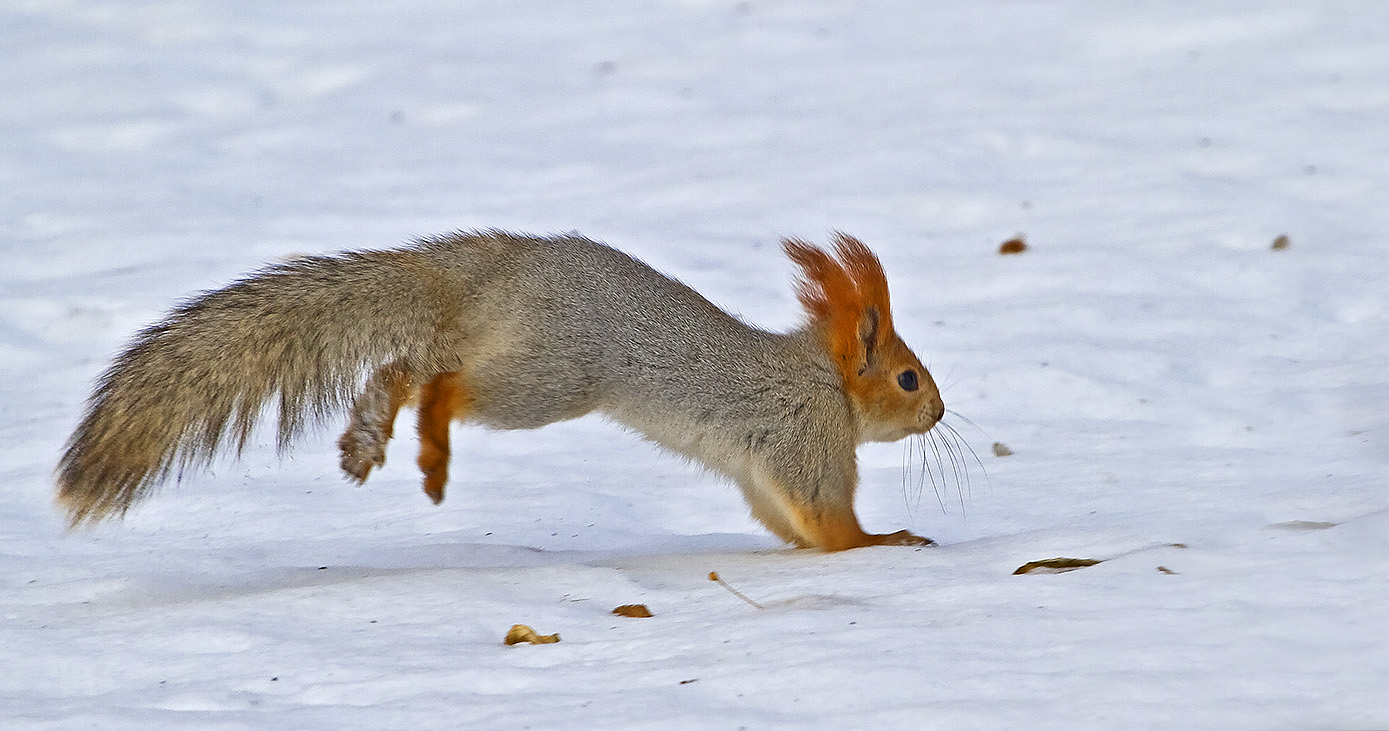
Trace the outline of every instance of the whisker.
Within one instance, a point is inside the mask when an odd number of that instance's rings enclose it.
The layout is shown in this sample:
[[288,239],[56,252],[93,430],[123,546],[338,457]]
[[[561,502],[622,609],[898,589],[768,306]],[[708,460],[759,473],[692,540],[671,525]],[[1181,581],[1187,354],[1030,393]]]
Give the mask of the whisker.
[[[945,497],[953,479],[962,515],[967,519],[970,506],[973,502],[973,478],[970,462],[977,466],[988,484],[989,472],[983,460],[956,426],[941,419],[933,429],[905,440],[902,459],[902,489],[904,505],[913,523],[921,506],[925,485],[928,479],[942,514],[950,514]],[[973,421],[958,412],[948,409],[944,413],[987,437],[987,433]],[[916,459],[920,459],[920,468],[916,466]]]
[[947,512],[942,494],[934,473],[930,468],[929,456],[926,451],[926,444],[927,440],[925,435],[918,435],[914,441],[921,456],[924,475],[930,479],[934,493],[943,513]]
[[[964,455],[965,450],[968,449],[968,444],[962,444],[958,433],[952,433],[952,439],[955,443],[956,452],[959,457],[966,481],[966,488],[972,501],[973,494],[972,485],[972,478],[970,477],[967,460]],[[987,481],[987,474],[985,476]]]
[[939,381],[940,385],[938,389],[938,392],[943,395],[955,386],[958,383],[952,380],[952,378],[956,371],[954,366],[952,366],[951,370],[944,375],[946,376]]
[[[940,434],[933,435],[933,442],[938,437],[941,446],[949,459],[949,463],[953,473],[955,480],[957,495],[959,499],[962,515],[967,518],[967,508],[965,502],[964,492],[961,488],[962,482],[960,476],[959,466],[952,451],[948,440]],[[944,467],[942,463],[942,472]]]
[[[939,426],[954,444],[966,478],[966,487],[972,498],[972,481],[969,476],[968,464],[971,460],[977,465],[984,476],[986,488],[990,485],[990,479],[989,470],[978,454],[960,432],[951,424],[940,422]],[[969,420],[955,412],[948,412],[953,416],[967,422]],[[983,430],[974,425],[976,430],[983,434]],[[972,426],[974,422],[969,422]]]
[[[985,475],[986,479],[988,478],[988,472],[987,468],[975,451],[957,430],[951,425],[942,422],[938,424],[952,434],[958,445],[963,446],[969,453],[974,462],[978,465]],[[969,421],[955,412],[950,412],[954,416],[963,420]]]
[[[911,511],[914,519],[916,513],[921,510],[925,481],[924,473],[917,472],[909,472],[910,478],[909,483]],[[908,465],[912,465],[914,458],[914,445],[908,440],[906,447],[905,459]],[[909,466],[909,470],[914,469]]]
[[904,504],[910,521],[914,526],[916,519],[915,511],[909,491],[909,486],[911,481],[912,461],[912,453],[911,440],[904,440],[902,456],[902,493]]
[[[944,461],[941,455],[940,448],[935,436],[932,432],[928,432],[924,435],[924,441],[930,446],[935,459],[936,470],[939,472],[942,488],[948,490],[949,481],[944,470]],[[929,467],[929,460],[923,449],[923,457]],[[943,497],[941,499],[943,513],[947,512],[944,506]]]
[[946,408],[945,413],[963,422],[986,438],[992,441],[992,437],[984,430],[973,421],[958,412],[948,408]]
[[963,490],[972,504],[972,480],[970,476],[967,462],[963,455],[963,450],[959,442],[958,434],[952,431],[947,426],[947,430],[942,432],[942,440],[950,454],[953,466],[957,466],[957,473],[963,476]]

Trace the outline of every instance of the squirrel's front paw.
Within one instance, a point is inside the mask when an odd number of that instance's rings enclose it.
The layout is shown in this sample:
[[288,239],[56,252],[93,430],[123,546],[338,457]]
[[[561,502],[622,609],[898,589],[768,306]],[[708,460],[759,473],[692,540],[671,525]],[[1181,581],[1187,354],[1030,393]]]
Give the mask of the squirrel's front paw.
[[932,545],[935,543],[932,539],[916,535],[906,530],[902,530],[890,534],[886,534],[875,536],[878,545]]
[[373,467],[385,465],[385,453],[384,446],[379,439],[374,439],[356,430],[348,430],[340,439],[338,445],[341,451],[340,467],[347,476],[359,483],[364,482]]

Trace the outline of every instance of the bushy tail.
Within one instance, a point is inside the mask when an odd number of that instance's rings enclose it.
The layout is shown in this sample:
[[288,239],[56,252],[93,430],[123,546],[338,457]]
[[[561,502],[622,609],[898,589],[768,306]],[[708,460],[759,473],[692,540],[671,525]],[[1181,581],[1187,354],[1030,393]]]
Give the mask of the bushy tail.
[[411,373],[430,374],[454,369],[450,335],[456,328],[458,294],[421,247],[307,258],[269,268],[220,290],[210,292],[177,308],[163,321],[142,331],[97,382],[83,419],[67,443],[57,471],[58,501],[73,528],[119,516],[175,470],[207,464],[219,447],[244,447],[265,404],[278,399],[278,438],[283,449],[303,426],[337,411],[350,398],[366,367],[395,362]]

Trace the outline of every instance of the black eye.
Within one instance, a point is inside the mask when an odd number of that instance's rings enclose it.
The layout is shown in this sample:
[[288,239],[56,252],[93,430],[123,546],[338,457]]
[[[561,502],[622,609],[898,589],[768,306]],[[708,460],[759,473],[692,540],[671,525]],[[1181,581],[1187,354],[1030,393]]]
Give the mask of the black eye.
[[918,387],[918,381],[917,374],[912,370],[905,370],[899,374],[897,380],[901,388],[906,391],[915,391]]

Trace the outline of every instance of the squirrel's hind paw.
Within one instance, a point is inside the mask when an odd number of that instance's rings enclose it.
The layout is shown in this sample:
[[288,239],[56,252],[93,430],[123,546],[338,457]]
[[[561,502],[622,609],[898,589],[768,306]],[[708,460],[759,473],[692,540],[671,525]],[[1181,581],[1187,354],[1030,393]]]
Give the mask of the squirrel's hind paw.
[[348,430],[340,439],[338,445],[341,451],[340,467],[348,478],[360,484],[366,480],[372,468],[385,465],[385,448],[378,440],[364,439],[362,434],[354,430]]

